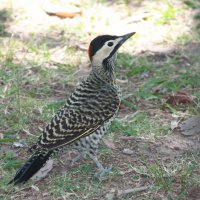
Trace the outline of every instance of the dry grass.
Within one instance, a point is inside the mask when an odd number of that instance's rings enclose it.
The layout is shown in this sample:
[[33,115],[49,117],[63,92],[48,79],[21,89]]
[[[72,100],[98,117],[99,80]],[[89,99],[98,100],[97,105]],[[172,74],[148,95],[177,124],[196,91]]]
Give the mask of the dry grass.
[[[200,183],[199,152],[199,135],[185,138],[177,131],[171,130],[171,121],[176,120],[180,122],[192,115],[199,115],[200,109],[200,69],[200,62],[199,55],[200,51],[199,34],[198,14],[199,2],[194,0],[186,1],[177,0],[165,1],[149,1],[145,0],[131,1],[120,0],[116,1],[57,1],[22,0],[14,1],[1,0],[0,9],[0,97],[0,199],[49,199],[140,199],[144,200],[163,199],[198,199]],[[123,104],[118,117],[112,126],[107,138],[113,146],[112,150],[103,143],[101,147],[100,158],[106,166],[113,166],[112,173],[103,180],[94,179],[95,165],[88,160],[83,160],[72,168],[68,164],[73,152],[68,153],[61,158],[65,166],[56,161],[52,172],[43,180],[37,183],[29,182],[25,185],[13,187],[6,184],[26,159],[28,155],[25,148],[13,148],[12,144],[16,141],[24,142],[29,145],[35,142],[41,130],[52,116],[63,104],[76,85],[88,74],[89,66],[87,55],[87,46],[91,39],[100,34],[124,34],[130,31],[137,31],[136,36],[126,43],[118,57],[117,77],[123,92]],[[77,6],[83,10],[83,16],[76,17],[71,19],[62,19],[48,16],[44,11],[53,5],[62,5],[62,9],[69,5]],[[194,99],[191,104],[173,106],[166,104],[166,98],[175,91],[184,91],[193,95]],[[125,149],[129,149],[130,155],[124,153]]]

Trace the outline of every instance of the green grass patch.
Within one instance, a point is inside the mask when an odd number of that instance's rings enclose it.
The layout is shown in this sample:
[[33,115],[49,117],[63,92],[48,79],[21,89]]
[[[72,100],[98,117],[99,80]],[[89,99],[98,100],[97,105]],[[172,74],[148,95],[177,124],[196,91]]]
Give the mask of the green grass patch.
[[[49,16],[50,23],[42,24],[46,27],[43,33],[38,30],[34,33],[26,32],[24,36],[21,30],[16,32],[17,27],[12,17],[12,3],[8,1],[10,9],[0,10],[0,71],[0,145],[0,193],[0,198],[8,199],[12,198],[19,199],[26,198],[29,193],[41,198],[46,192],[49,199],[67,198],[72,199],[106,199],[105,194],[109,194],[114,189],[125,189],[137,187],[141,183],[153,185],[152,190],[147,191],[143,196],[147,195],[149,199],[170,199],[170,194],[177,199],[182,199],[186,198],[189,186],[193,184],[199,184],[198,172],[199,154],[193,155],[183,155],[179,158],[173,157],[165,151],[169,158],[166,162],[162,156],[162,152],[158,152],[154,155],[154,145],[162,145],[172,134],[170,127],[171,114],[188,115],[199,115],[200,107],[200,100],[199,55],[187,55],[175,45],[178,44],[186,44],[199,41],[199,21],[200,17],[198,13],[194,16],[196,27],[192,31],[189,24],[179,23],[188,18],[190,10],[199,8],[200,4],[199,0],[186,0],[172,4],[168,1],[142,1],[118,0],[115,5],[104,0],[98,1],[84,1],[71,3],[87,11],[87,17],[83,11],[83,16],[62,20]],[[64,104],[73,86],[75,86],[79,78],[79,74],[74,75],[80,65],[86,65],[83,58],[87,56],[86,46],[92,38],[99,34],[99,23],[105,31],[113,25],[113,20],[123,19],[127,26],[134,27],[136,23],[147,31],[147,38],[137,30],[131,30],[139,32],[124,45],[119,54],[116,68],[117,78],[125,77],[128,83],[120,83],[124,96],[130,96],[123,101],[125,108],[120,116],[128,116],[123,119],[116,119],[111,126],[109,135],[114,143],[119,140],[119,135],[138,136],[146,139],[138,145],[138,156],[133,163],[135,170],[132,177],[122,173],[129,170],[133,155],[124,155],[123,161],[121,153],[118,149],[117,142],[114,150],[103,145],[99,153],[100,160],[104,161],[106,165],[116,163],[110,175],[103,180],[99,181],[93,177],[96,171],[95,163],[89,161],[84,164],[71,168],[53,171],[43,180],[37,183],[27,182],[26,186],[12,187],[13,191],[6,185],[16,171],[21,165],[26,156],[26,150],[14,148],[10,151],[13,141],[24,141],[28,144],[38,139],[29,136],[24,129],[35,135],[39,135],[39,128],[43,127]],[[188,92],[195,97],[193,103],[184,107],[167,105],[163,108],[163,103],[170,94],[179,90]],[[163,52],[153,48],[151,53],[143,53],[148,49],[154,47],[167,46],[175,47],[175,51]],[[135,18],[132,12],[134,8],[148,10]],[[132,148],[132,141],[122,141],[120,148]],[[16,22],[26,25],[27,19],[22,13]],[[135,50],[135,43],[137,48],[144,44],[149,46],[147,48],[141,47],[142,52],[137,54]],[[158,40],[150,35],[153,29],[157,30]],[[111,18],[104,12],[109,10],[115,14]],[[122,199],[138,199],[130,194]],[[39,188],[39,192],[30,188],[32,184]],[[134,115],[129,115],[132,110],[139,112]],[[30,25],[37,26],[37,22],[32,24],[30,20]],[[13,35],[6,31],[14,30]],[[99,10],[98,14],[94,15],[95,10]],[[179,30],[174,35],[177,26]],[[147,26],[151,29],[148,34]],[[144,39],[151,42],[147,44]],[[166,107],[170,111],[166,113]],[[142,160],[139,156],[146,158]],[[8,151],[4,153],[7,147]]]
[[155,164],[151,164],[153,165],[150,165],[148,170],[149,170],[150,175],[152,176],[155,182],[155,186],[157,186],[161,188],[166,192],[170,191],[171,187],[172,187],[172,183],[173,179],[172,177],[165,177],[165,172],[164,168],[159,165]]
[[121,134],[129,136],[136,135],[145,135],[149,137],[154,137],[152,138],[159,136],[164,135],[169,133],[169,125],[167,124],[160,124],[157,119],[147,115],[146,113],[138,113],[132,118],[126,120],[128,121],[123,121],[125,122],[115,120],[112,124],[110,130],[110,131],[115,132],[121,133]]
[[127,69],[128,72],[125,74],[129,77],[131,77],[135,75],[144,73],[145,72],[150,72],[153,64],[151,61],[147,56],[135,57],[131,55],[124,53],[120,53],[118,58],[117,63],[121,68],[123,68]]
[[[176,192],[178,198],[176,199],[182,199],[182,197],[185,197],[187,189],[189,186],[198,183],[194,179],[193,173],[198,167],[198,160],[199,152],[193,154],[189,154],[181,158],[172,160],[169,162],[161,162],[149,163],[146,159],[142,159],[144,165],[139,167],[132,167],[139,177],[140,175],[145,176],[147,180],[152,179],[153,181],[152,189],[154,192],[163,190],[165,194],[171,194],[174,192]],[[136,176],[138,179],[140,178]],[[177,186],[178,183],[178,188]]]
[[86,186],[79,178],[74,179],[71,173],[70,174],[66,172],[63,176],[54,178],[53,181],[53,183],[49,189],[49,192],[54,195],[58,196],[63,195],[68,192],[75,192],[80,191],[78,192],[83,192],[83,191],[86,187]]
[[5,156],[3,155],[1,155],[1,158],[2,168],[7,171],[11,171],[12,169],[16,169],[20,167],[22,165],[22,161],[13,159],[15,158],[15,155],[13,151],[8,151]]
[[175,20],[177,12],[175,7],[172,4],[168,3],[167,3],[164,9],[160,9],[158,10],[160,14],[160,18],[156,20],[156,24],[161,25],[168,24],[173,20]]
[[[149,67],[151,64],[151,70],[149,71],[145,71],[148,75],[150,71],[152,73],[145,78],[143,78],[142,73],[144,72],[139,72],[137,78],[140,78],[141,82],[137,89],[132,92],[137,98],[142,98],[146,100],[155,100],[160,99],[161,96],[168,94],[172,92],[183,91],[190,91],[194,92],[194,89],[197,93],[197,97],[198,95],[198,90],[195,89],[200,87],[200,77],[199,75],[200,71],[198,67],[194,67],[192,68],[185,65],[185,63],[182,63],[181,59],[182,59],[181,55],[176,55],[173,57],[168,58],[166,62],[160,65],[156,64],[152,66],[150,61]],[[143,66],[143,63],[141,63],[141,66]]]
[[60,196],[63,195],[67,193],[74,193],[75,195],[76,196],[72,195],[71,198],[73,199],[77,199],[76,193],[80,194],[81,193],[88,197],[94,197],[99,191],[101,187],[101,183],[94,179],[93,180],[89,180],[88,176],[94,174],[93,165],[94,164],[87,164],[89,165],[85,165],[78,167],[77,167],[70,171],[63,174],[62,176],[58,177],[51,177],[52,184],[49,185],[49,191],[52,195],[56,196]]

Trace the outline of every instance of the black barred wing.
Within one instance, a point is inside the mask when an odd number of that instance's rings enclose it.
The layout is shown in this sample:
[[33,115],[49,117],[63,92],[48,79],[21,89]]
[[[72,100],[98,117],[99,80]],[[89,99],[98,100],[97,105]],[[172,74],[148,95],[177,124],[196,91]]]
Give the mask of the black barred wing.
[[69,144],[78,139],[86,136],[91,134],[101,127],[103,124],[115,115],[118,109],[120,102],[117,89],[113,86],[109,84],[104,84],[97,87],[97,85],[87,85],[86,83],[81,85],[73,92],[66,104],[54,117],[48,125],[47,125],[39,139],[39,144],[42,148],[53,149],[64,145]]

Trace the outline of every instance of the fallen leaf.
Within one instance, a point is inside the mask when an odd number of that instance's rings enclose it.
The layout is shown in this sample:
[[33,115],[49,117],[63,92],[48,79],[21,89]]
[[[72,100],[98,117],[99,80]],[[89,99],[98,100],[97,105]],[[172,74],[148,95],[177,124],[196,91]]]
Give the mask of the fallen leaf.
[[83,12],[82,14],[82,9],[74,6],[69,6],[65,8],[59,7],[55,8],[57,7],[53,7],[50,9],[48,9],[44,12],[50,16],[56,16],[62,19],[69,18],[73,18],[77,16],[82,16]]
[[200,116],[194,116],[186,120],[180,125],[181,133],[182,134],[186,136],[192,136],[190,135],[200,134]]
[[173,130],[178,127],[178,121],[174,120],[172,120],[171,123],[171,129]]
[[53,166],[53,160],[51,159],[52,160],[48,160],[44,166],[32,177],[31,176],[31,180],[36,181],[38,181],[42,179],[47,176],[48,173],[52,170]]
[[54,12],[56,13],[50,12],[45,12],[50,16],[56,16],[62,19],[67,18],[72,18],[78,15],[82,15],[81,12]]
[[180,92],[176,92],[176,93],[171,95],[167,97],[167,99],[166,103],[168,103],[172,105],[184,104],[188,104],[192,102],[192,96],[189,94],[188,93],[179,91]]

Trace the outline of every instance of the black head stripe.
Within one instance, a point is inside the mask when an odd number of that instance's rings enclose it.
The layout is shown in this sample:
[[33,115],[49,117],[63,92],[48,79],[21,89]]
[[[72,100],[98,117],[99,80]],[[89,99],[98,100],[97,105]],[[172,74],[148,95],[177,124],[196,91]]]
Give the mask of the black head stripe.
[[116,40],[114,39],[118,38],[118,36],[104,35],[100,36],[99,36],[92,40],[90,44],[91,52],[91,56],[94,56],[97,51],[101,48],[102,48],[102,47],[105,43],[107,41],[112,40]]

